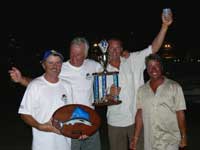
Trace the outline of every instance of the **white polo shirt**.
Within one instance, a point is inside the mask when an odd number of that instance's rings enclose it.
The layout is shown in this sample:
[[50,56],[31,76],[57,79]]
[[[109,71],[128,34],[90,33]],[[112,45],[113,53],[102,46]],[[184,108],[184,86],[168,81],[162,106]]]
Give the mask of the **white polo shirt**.
[[[110,71],[119,71],[119,85],[121,88],[120,94],[119,96],[119,100],[122,100],[122,103],[118,105],[109,106],[107,112],[107,120],[109,125],[121,127],[125,127],[131,125],[135,123],[136,105],[136,94],[139,87],[144,84],[143,74],[145,67],[145,57],[151,53],[152,53],[152,49],[150,45],[149,47],[141,51],[130,53],[130,55],[128,59],[124,58],[120,58],[121,61],[119,70],[116,68],[110,65],[108,65],[107,70]],[[111,85],[113,82],[111,78],[109,76],[108,81],[108,85]]]
[[[19,114],[26,114],[30,115],[40,123],[44,123],[50,120],[53,114],[59,107],[72,103],[73,100],[72,95],[72,91],[71,87],[69,83],[60,79],[57,83],[51,83],[47,81],[44,77],[45,76],[41,76],[31,81],[28,86],[23,97],[21,104],[18,111]],[[70,150],[71,148],[71,139],[70,139],[58,134],[50,132],[46,132],[35,129],[37,128],[32,128],[33,134],[33,138],[32,149],[35,150],[40,150],[44,149],[53,150]]]
[[73,96],[74,104],[82,104],[90,107],[93,108],[92,104],[94,100],[93,95],[93,78],[92,73],[99,72],[100,69],[102,68],[100,64],[92,60],[87,59],[83,62],[82,66],[78,67],[72,66],[68,61],[64,63],[63,63],[60,75],[59,76],[60,78],[65,80],[71,83],[73,91]]

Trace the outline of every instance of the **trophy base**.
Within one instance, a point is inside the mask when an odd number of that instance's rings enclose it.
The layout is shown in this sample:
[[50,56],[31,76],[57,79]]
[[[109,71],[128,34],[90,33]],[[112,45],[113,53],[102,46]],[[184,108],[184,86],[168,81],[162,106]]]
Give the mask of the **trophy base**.
[[119,100],[109,99],[110,100],[105,99],[107,100],[100,100],[93,103],[92,105],[95,106],[99,107],[100,106],[106,106],[117,105],[121,103],[123,101]]

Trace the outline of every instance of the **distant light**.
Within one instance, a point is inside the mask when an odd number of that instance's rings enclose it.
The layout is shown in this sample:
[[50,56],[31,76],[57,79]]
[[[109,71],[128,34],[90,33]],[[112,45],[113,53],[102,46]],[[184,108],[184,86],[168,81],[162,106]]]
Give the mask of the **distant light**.
[[164,48],[168,48],[167,49],[171,48],[171,44],[167,44],[169,43],[165,44],[164,43]]
[[93,46],[96,47],[99,45],[96,43],[94,43]]

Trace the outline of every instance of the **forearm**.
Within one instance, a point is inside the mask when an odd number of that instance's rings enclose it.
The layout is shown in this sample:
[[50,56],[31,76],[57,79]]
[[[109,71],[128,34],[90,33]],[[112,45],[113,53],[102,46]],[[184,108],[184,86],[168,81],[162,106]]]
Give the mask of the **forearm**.
[[131,150],[135,150],[137,146],[138,140],[141,133],[142,125],[143,127],[142,118],[142,113],[141,109],[138,109],[136,114],[135,121],[135,126],[133,136],[130,144],[130,148]]
[[166,35],[168,29],[168,25],[164,24],[163,23],[160,31],[155,38],[152,43],[152,52],[154,53],[158,52],[162,45]]
[[32,127],[37,129],[41,131],[48,132],[53,132],[59,134],[60,134],[60,131],[54,127],[53,127],[50,119],[48,122],[41,124],[43,123],[40,123],[31,116],[32,115],[21,114],[22,121],[23,120],[25,120],[23,121]]
[[27,87],[25,86],[29,86],[28,85],[32,80],[32,79],[28,77],[22,76],[21,80],[19,82],[21,85]]
[[35,129],[39,129],[39,127],[40,123],[38,122],[30,115],[25,114],[21,114],[21,117],[24,122],[32,127],[37,128]]
[[177,116],[178,124],[182,138],[186,137],[186,123],[184,111],[178,111],[176,112]]
[[133,137],[134,138],[138,139],[141,133],[141,130],[143,126],[142,115],[142,110],[140,109],[138,109],[136,114],[135,121],[135,128],[134,132]]

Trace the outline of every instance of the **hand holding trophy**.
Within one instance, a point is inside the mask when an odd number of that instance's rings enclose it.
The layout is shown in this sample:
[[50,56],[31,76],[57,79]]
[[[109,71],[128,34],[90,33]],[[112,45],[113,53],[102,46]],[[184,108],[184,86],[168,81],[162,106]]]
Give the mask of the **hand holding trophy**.
[[[111,72],[107,71],[108,59],[108,54],[107,52],[108,44],[106,40],[102,40],[98,45],[101,50],[103,54],[101,57],[101,58],[100,62],[103,68],[103,72],[93,73],[94,81],[93,87],[94,93],[94,101],[93,105],[98,106],[104,106],[120,104],[121,102],[119,99],[119,94],[120,90],[118,82],[118,76],[119,72]],[[108,94],[107,82],[107,78],[108,76],[112,76],[113,80],[113,84],[110,89],[110,94]]]

